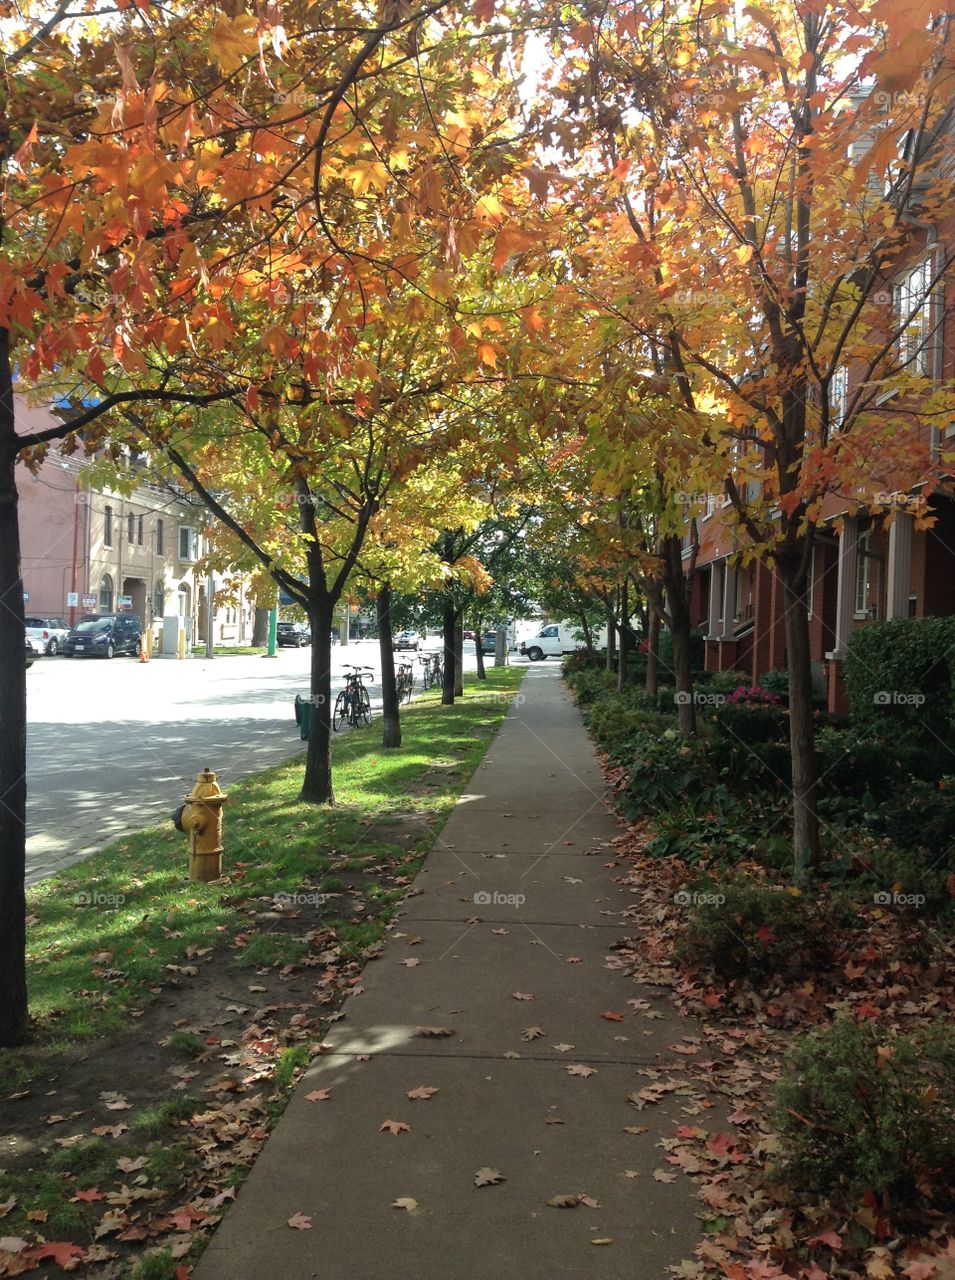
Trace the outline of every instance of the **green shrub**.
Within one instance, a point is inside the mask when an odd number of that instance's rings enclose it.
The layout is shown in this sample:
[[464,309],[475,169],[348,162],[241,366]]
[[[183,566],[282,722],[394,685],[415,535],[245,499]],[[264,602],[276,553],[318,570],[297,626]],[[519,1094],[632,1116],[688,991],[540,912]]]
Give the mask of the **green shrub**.
[[792,768],[791,750],[788,742],[770,741],[744,743],[726,738],[719,738],[714,743],[714,756],[719,762],[728,785],[737,793],[749,795],[754,790],[773,792],[787,791],[791,790]]
[[628,761],[632,754],[630,743],[634,736],[642,733],[654,735],[664,731],[672,726],[672,719],[656,711],[644,709],[633,698],[615,693],[604,695],[592,704],[587,714],[588,725],[595,739],[613,761]]
[[891,1196],[896,1203],[917,1202],[925,1191],[944,1200],[955,1169],[955,1028],[941,1025],[919,1029],[908,1035],[893,1035],[867,1022],[845,1018],[797,1043],[778,1089],[775,1123],[783,1139],[783,1171],[796,1185],[828,1196],[840,1188],[855,1199],[867,1191]]
[[707,672],[702,676],[701,681],[705,686],[707,692],[716,692],[730,694],[740,687],[744,687],[751,683],[748,673],[737,671],[723,671],[721,672]]
[[768,692],[773,693],[782,698],[788,699],[789,689],[789,679],[788,672],[784,669],[767,671],[759,679],[759,685]]
[[845,667],[847,693],[854,721],[861,725],[871,725],[893,734],[897,742],[899,729],[917,736],[929,730],[947,741],[952,726],[952,674],[949,657],[955,647],[955,617],[929,617],[920,619],[896,618],[884,623],[866,625],[853,632],[848,646]]
[[768,742],[780,742],[788,738],[789,728],[788,717],[783,709],[777,706],[741,702],[737,703],[725,703],[717,708],[715,719],[718,732],[732,741],[747,745]]
[[955,906],[948,885],[951,865],[939,865],[907,850],[890,846],[875,848],[867,858],[863,868],[865,878],[872,883],[873,894],[893,894],[893,906],[907,905],[913,896],[918,900],[911,907],[920,915],[936,916],[949,912]]
[[[704,672],[705,650],[705,638],[703,632],[693,630],[690,634],[690,654],[691,670],[695,678],[702,676]],[[664,629],[660,634],[657,649],[661,675],[669,674],[675,671],[673,655],[673,643],[672,634]]]
[[631,819],[644,816],[657,816],[661,810],[671,807],[675,800],[698,797],[715,782],[705,741],[699,738],[684,739],[672,727],[659,734],[644,733],[632,739],[633,759],[630,777],[623,801],[624,814]]
[[720,882],[702,884],[689,891],[689,919],[676,954],[683,963],[713,971],[726,980],[745,977],[755,981],[774,975],[789,977],[826,965],[831,959],[831,930],[823,909],[794,890],[764,885],[743,875]]

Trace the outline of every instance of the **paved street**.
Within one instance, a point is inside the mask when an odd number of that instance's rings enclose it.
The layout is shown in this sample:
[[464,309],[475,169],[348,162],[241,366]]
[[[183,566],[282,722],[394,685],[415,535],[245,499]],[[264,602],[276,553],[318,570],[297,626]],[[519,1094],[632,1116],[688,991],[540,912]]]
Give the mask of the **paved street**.
[[[116,836],[169,817],[203,766],[215,769],[224,787],[251,773],[292,756],[304,748],[294,721],[293,696],[308,692],[309,649],[281,649],[275,659],[252,656],[156,660],[144,665],[128,658],[101,661],[58,657],[39,659],[28,672],[28,812],[27,883],[33,883],[92,852]],[[333,688],[341,688],[343,664],[362,662],[381,672],[377,640],[333,648]],[[377,679],[371,686],[373,708],[380,710],[380,684]],[[465,651],[465,670],[475,669],[473,644]]]

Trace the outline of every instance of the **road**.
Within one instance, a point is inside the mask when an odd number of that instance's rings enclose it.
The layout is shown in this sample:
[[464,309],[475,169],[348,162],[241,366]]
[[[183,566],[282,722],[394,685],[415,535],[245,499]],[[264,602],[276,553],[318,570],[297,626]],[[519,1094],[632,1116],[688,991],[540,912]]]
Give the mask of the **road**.
[[[86,856],[118,836],[168,818],[204,767],[214,768],[223,787],[304,750],[294,719],[294,694],[308,692],[309,649],[281,649],[274,660],[257,655],[151,661],[42,658],[27,671],[28,725],[27,883],[33,883]],[[333,649],[333,689],[342,688],[344,664],[360,662],[376,669],[370,688],[373,708],[380,710],[380,661],[377,641],[361,641]],[[465,671],[475,669],[473,645],[466,644]]]

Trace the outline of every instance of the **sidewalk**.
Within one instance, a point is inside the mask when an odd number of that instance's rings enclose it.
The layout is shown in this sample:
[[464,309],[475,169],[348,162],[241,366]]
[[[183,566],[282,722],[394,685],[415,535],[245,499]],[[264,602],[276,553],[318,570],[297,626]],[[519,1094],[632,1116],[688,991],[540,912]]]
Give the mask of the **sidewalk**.
[[[698,1237],[693,1186],[682,1175],[672,1184],[654,1180],[654,1169],[669,1169],[657,1140],[671,1136],[680,1099],[638,1112],[626,1097],[649,1083],[639,1070],[672,1059],[666,1048],[688,1032],[660,991],[642,988],[607,964],[632,896],[614,884],[602,843],[617,831],[587,734],[553,663],[531,667],[520,689],[526,701],[513,707],[428,858],[393,934],[326,1038],[331,1048],[315,1060],[195,1271],[196,1280],[529,1280],[667,1280],[667,1267],[690,1255]],[[547,1202],[557,1195],[585,1196],[598,1204],[556,1209]],[[662,1017],[647,1021],[626,1003],[635,998],[649,1000]],[[474,1175],[483,1168],[498,1169],[505,1181],[476,1188]],[[297,1213],[311,1219],[311,1229],[295,1230],[286,1224]],[[379,1131],[386,1119],[411,1126],[394,1134]],[[421,1027],[452,1029],[453,1036],[423,1037]],[[421,1086],[438,1091],[425,1099],[406,1096]],[[332,1091],[329,1100],[307,1100],[316,1089]],[[412,1208],[391,1207],[401,1198],[416,1202]]]

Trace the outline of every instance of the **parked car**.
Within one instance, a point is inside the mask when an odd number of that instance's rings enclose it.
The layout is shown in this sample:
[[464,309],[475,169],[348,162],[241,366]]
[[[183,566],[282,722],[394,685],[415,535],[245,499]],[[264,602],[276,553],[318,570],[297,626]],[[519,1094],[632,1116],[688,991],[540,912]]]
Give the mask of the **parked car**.
[[418,632],[413,630],[405,630],[398,633],[393,640],[393,647],[395,651],[408,650],[417,651],[420,646],[421,638]]
[[36,649],[33,643],[29,637],[25,637],[25,665],[28,670],[33,664],[37,655]]
[[311,633],[309,628],[301,623],[289,621],[279,621],[277,625],[276,634],[277,646],[282,647],[302,647],[311,643]]
[[63,651],[67,657],[82,656],[111,658],[116,654],[138,655],[142,633],[142,623],[138,615],[126,613],[119,614],[85,615],[69,633],[63,645]]
[[48,655],[53,656],[59,652],[70,630],[69,624],[62,618],[39,617],[32,615],[25,617],[26,636],[33,640],[37,641],[42,652]]
[[493,655],[496,653],[497,635],[497,629],[486,631],[481,637],[481,650],[483,655]]
[[475,640],[476,634],[473,630],[465,629],[463,632],[463,636],[464,640]]

